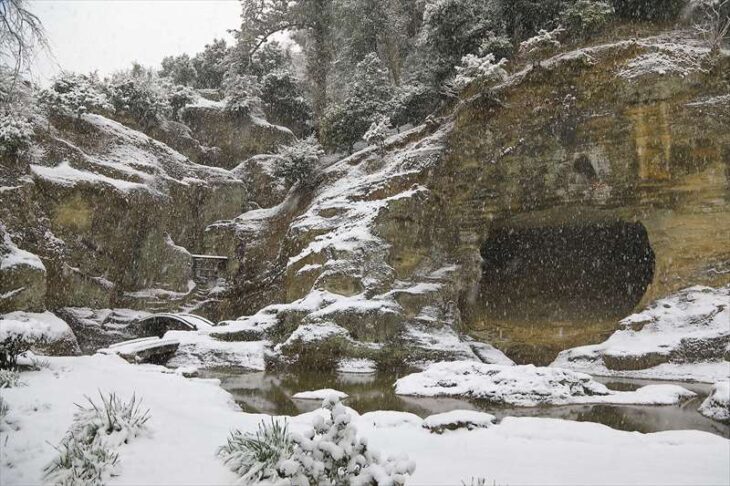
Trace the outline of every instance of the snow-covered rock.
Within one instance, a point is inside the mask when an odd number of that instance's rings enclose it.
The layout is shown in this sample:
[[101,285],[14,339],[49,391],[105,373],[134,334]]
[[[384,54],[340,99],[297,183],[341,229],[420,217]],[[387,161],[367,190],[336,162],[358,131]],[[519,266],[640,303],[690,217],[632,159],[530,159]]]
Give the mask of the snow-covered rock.
[[423,426],[432,432],[440,434],[448,430],[456,430],[465,428],[471,430],[478,428],[487,428],[492,426],[496,421],[496,417],[487,413],[469,410],[453,410],[453,411],[432,415],[424,419]]
[[323,400],[331,398],[329,397],[334,397],[337,399],[342,400],[347,399],[349,395],[343,392],[337,390],[331,389],[321,389],[317,390],[298,392],[291,396],[295,399],[308,400]]
[[724,381],[715,384],[710,394],[700,407],[699,412],[711,419],[726,423],[730,423],[730,382]]
[[612,391],[586,374],[565,370],[531,365],[515,366],[505,366],[463,361],[435,363],[423,371],[406,376],[396,381],[395,390],[398,395],[433,397],[460,397],[480,399],[491,403],[521,406],[556,405],[600,403],[660,405],[675,404],[696,394],[677,385],[649,385],[632,392]]
[[730,287],[715,288],[695,286],[656,302],[642,312],[629,316],[620,322],[621,328],[602,344],[574,348],[561,352],[551,366],[587,372],[592,374],[671,379],[691,379],[713,382],[727,377],[730,370],[730,363],[724,360],[727,346],[730,342]]
[[72,355],[81,353],[75,336],[67,323],[49,311],[38,313],[18,311],[0,315],[0,342],[10,338],[16,337],[33,344],[32,349],[42,354],[59,355]]
[[46,294],[46,267],[38,256],[30,252],[21,249],[14,243],[5,229],[4,225],[0,221],[0,312],[11,310],[40,311],[44,310],[44,302]]
[[265,342],[261,341],[223,341],[215,338],[204,332],[186,331],[168,331],[164,338],[177,340],[180,344],[174,356],[167,362],[167,366],[176,367],[215,368],[238,368],[250,370],[265,370],[264,356]]

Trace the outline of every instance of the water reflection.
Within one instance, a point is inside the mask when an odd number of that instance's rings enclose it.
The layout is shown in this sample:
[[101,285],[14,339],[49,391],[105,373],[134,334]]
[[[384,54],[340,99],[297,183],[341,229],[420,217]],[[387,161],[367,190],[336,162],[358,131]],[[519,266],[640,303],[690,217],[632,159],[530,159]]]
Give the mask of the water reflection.
[[[281,373],[257,372],[253,373],[236,370],[206,371],[202,377],[220,379],[222,387],[232,394],[237,403],[247,412],[281,415],[295,415],[313,410],[320,407],[319,401],[293,399],[292,395],[298,392],[326,388],[338,389],[348,394],[347,405],[361,413],[379,410],[393,410],[413,413],[423,417],[433,414],[459,409],[484,411],[494,414],[499,419],[509,416],[524,417],[545,417],[604,424],[615,429],[645,433],[669,430],[700,430],[730,438],[730,426],[711,421],[698,413],[697,409],[708,393],[711,386],[704,384],[680,383],[699,396],[679,406],[639,406],[583,405],[525,408],[495,406],[481,401],[449,398],[428,398],[395,396],[392,385],[397,378],[395,374],[384,373],[372,374],[326,374],[311,372]],[[654,382],[647,380],[597,378],[611,389],[629,391]]]

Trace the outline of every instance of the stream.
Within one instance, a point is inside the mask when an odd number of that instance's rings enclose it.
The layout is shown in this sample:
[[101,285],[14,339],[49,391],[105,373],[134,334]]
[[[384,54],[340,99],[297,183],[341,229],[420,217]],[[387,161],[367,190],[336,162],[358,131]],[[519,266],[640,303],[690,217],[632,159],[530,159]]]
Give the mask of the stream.
[[[607,405],[603,404],[529,407],[496,406],[478,400],[449,398],[428,398],[399,396],[394,393],[393,384],[398,376],[390,373],[367,374],[329,374],[318,372],[279,373],[232,370],[212,370],[201,373],[200,377],[220,379],[222,388],[230,393],[245,412],[278,415],[296,415],[319,408],[320,404],[318,400],[304,400],[290,398],[296,393],[303,391],[331,388],[346,392],[350,397],[344,402],[359,413],[381,410],[390,410],[408,412],[424,417],[437,413],[460,409],[484,411],[494,415],[500,420],[506,416],[527,417],[540,417],[599,423],[620,430],[647,433],[671,430],[699,430],[730,438],[730,427],[711,420],[701,415],[697,409],[710,391],[712,385],[699,383],[676,383],[698,394],[695,398],[676,406]],[[629,391],[650,384],[673,383],[665,381],[594,377],[611,389]]]

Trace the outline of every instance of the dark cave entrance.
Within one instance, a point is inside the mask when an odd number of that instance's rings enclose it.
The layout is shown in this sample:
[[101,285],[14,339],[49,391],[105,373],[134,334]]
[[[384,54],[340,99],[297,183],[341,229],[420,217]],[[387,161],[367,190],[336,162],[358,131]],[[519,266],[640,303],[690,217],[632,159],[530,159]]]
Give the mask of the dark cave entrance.
[[617,319],[627,316],[640,301],[653,278],[655,257],[645,228],[642,224],[616,220],[611,222],[569,223],[553,226],[496,224],[480,250],[483,259],[481,295],[487,319],[531,322],[561,321],[559,322]]

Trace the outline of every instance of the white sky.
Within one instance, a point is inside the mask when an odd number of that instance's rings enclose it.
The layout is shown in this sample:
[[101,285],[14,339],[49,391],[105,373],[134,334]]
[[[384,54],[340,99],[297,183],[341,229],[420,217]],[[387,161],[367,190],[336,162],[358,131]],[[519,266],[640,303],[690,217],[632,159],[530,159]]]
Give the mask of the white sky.
[[135,61],[147,66],[158,65],[164,56],[185,53],[194,54],[215,38],[231,39],[226,30],[240,27],[240,5],[238,0],[30,0],[29,9],[39,16],[47,31],[55,61],[40,55],[35,64],[34,75],[44,81],[60,69],[86,73],[97,69],[101,76],[129,66]]

